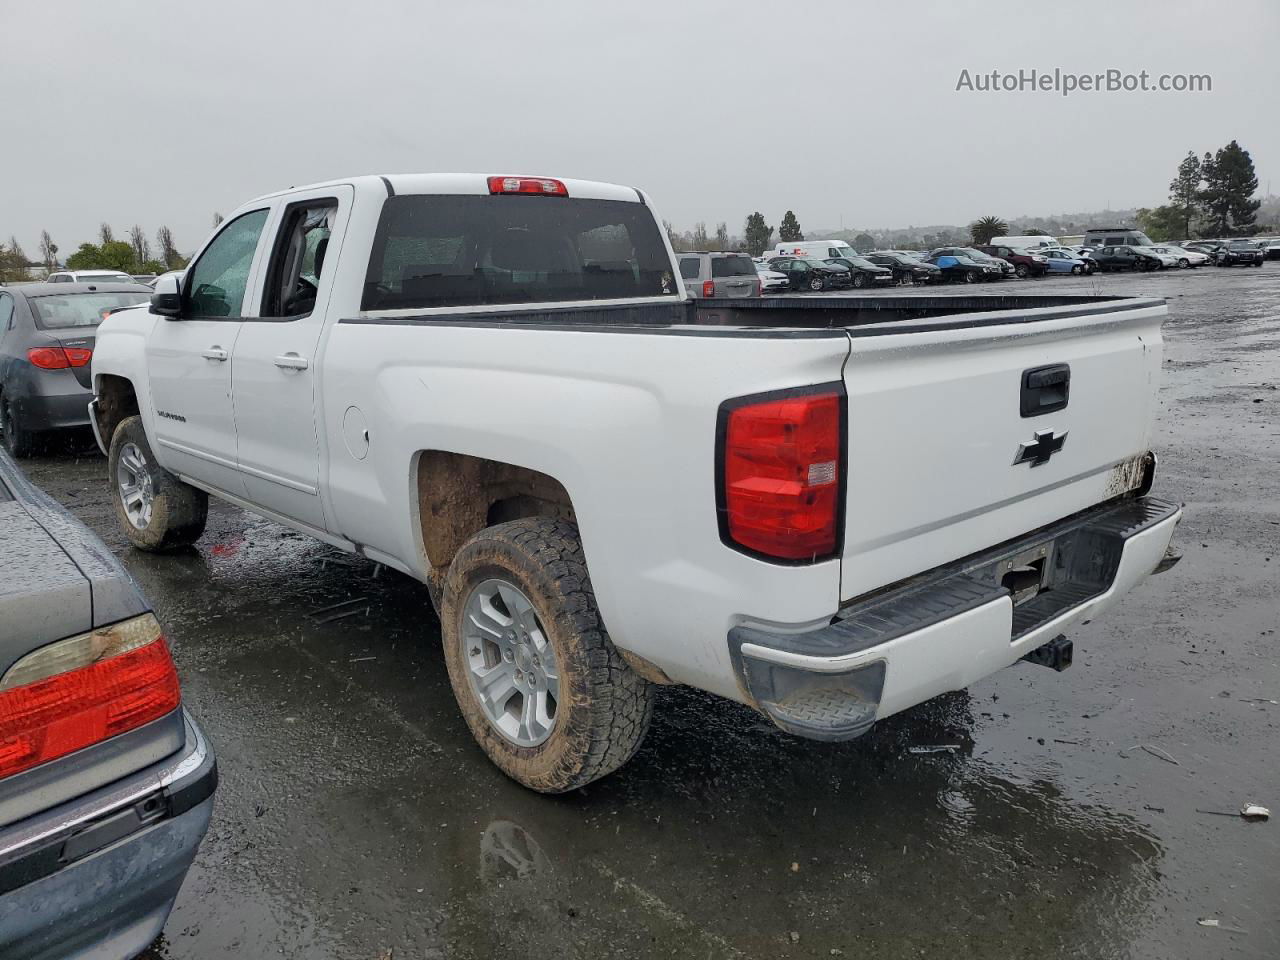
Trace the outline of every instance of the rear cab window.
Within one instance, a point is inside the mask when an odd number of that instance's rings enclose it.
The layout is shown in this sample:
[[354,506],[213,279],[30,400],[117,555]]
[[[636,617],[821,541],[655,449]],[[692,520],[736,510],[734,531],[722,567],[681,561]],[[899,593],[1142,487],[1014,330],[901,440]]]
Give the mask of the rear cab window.
[[146,302],[151,298],[148,292],[87,292],[36,296],[28,296],[28,302],[37,327],[44,330],[83,327],[97,327],[110,311]]
[[698,258],[682,258],[679,262],[681,278],[688,280],[695,280],[699,277],[700,264]]
[[384,203],[368,266],[361,307],[365,311],[666,297],[679,295],[662,235],[649,207],[638,202],[515,195],[427,195],[390,196]]

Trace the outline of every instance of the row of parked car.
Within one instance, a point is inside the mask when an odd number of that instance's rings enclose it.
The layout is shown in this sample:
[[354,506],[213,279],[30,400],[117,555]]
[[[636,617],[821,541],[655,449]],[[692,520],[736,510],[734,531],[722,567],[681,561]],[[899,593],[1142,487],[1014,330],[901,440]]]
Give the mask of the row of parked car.
[[690,295],[697,297],[743,297],[785,292],[879,287],[897,284],[953,282],[971,283],[1010,278],[1035,278],[1052,274],[1089,275],[1097,272],[1190,269],[1211,264],[1222,266],[1244,265],[1261,266],[1267,254],[1261,244],[1249,240],[1193,241],[1182,244],[1123,243],[1099,246],[1039,246],[1031,248],[1000,242],[985,245],[942,247],[930,251],[882,250],[861,254],[838,239],[782,243],[756,259],[738,252],[692,252],[680,254],[681,277]]

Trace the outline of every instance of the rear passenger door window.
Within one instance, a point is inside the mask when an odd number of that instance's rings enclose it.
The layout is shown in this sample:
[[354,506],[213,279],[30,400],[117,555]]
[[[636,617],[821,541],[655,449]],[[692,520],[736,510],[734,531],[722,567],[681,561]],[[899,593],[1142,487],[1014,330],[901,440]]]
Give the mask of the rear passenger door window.
[[315,307],[321,279],[324,273],[329,242],[338,208],[338,199],[322,198],[293,204],[286,207],[267,272],[260,314],[265,318],[294,319],[309,315]]
[[682,279],[689,280],[697,280],[699,273],[699,260],[695,258],[683,258],[680,262],[680,271]]

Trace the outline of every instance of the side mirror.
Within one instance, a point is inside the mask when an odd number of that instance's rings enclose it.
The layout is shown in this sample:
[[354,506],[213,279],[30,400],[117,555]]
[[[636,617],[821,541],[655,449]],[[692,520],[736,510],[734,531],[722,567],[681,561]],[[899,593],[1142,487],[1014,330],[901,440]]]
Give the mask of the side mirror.
[[153,290],[150,305],[150,312],[171,319],[179,319],[182,313],[181,276],[174,275],[159,278]]

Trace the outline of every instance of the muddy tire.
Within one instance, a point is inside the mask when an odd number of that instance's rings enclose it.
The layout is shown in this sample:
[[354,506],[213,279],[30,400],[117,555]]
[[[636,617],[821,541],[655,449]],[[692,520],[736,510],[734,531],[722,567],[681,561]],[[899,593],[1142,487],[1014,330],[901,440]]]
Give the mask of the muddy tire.
[[0,395],[0,440],[10,455],[15,458],[24,458],[30,456],[34,450],[35,434],[19,425],[10,403],[6,398]]
[[634,755],[647,731],[652,714],[653,686],[630,668],[609,638],[598,613],[576,526],[560,519],[530,518],[492,526],[473,536],[456,554],[444,582],[441,621],[445,658],[454,694],[473,737],[493,762],[512,779],[540,793],[560,793],[579,788],[618,769]]
[[203,534],[207,520],[208,498],[206,493],[185,483],[158,463],[149,444],[140,416],[134,415],[120,422],[111,438],[108,461],[112,505],[122,531],[134,547],[151,552],[165,552],[191,545]]

